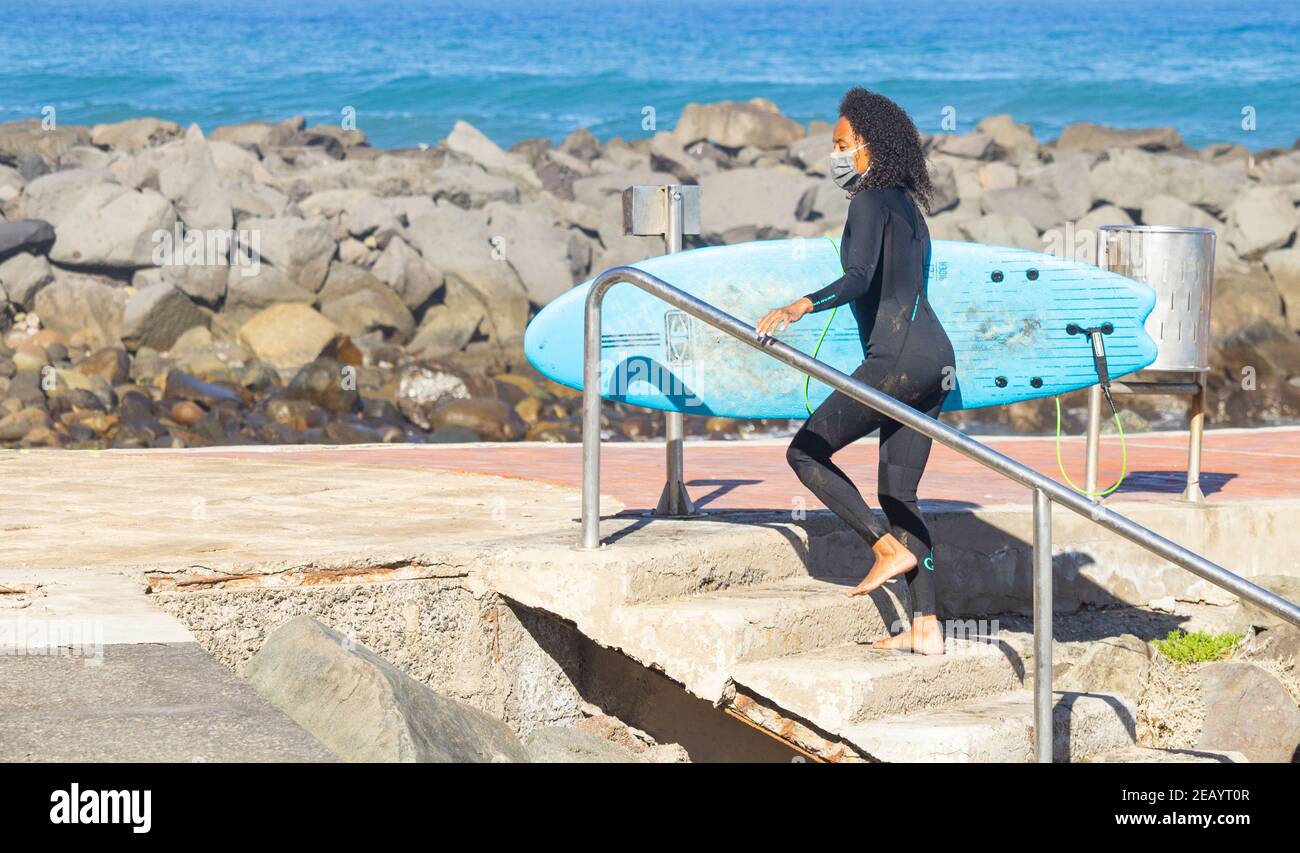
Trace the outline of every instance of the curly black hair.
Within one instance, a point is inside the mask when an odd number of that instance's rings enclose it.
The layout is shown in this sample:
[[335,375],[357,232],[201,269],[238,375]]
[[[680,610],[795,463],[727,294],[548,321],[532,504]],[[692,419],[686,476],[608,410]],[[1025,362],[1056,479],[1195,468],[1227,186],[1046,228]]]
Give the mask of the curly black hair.
[[856,183],[850,194],[867,189],[903,186],[925,212],[929,214],[933,190],[919,134],[913,121],[897,103],[885,96],[861,87],[852,87],[840,101],[839,112],[866,144],[871,157],[871,166],[865,177]]

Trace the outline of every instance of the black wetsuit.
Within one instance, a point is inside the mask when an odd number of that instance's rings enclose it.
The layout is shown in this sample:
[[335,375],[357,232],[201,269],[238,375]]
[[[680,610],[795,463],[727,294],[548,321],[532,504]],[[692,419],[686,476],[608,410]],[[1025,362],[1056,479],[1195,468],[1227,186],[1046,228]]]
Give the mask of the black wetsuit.
[[[925,296],[931,246],[928,229],[918,207],[902,187],[862,190],[852,197],[841,241],[842,277],[808,296],[817,312],[848,303],[858,322],[865,358],[851,375],[930,416],[938,416],[955,362],[951,342]],[[930,452],[931,440],[835,390],[812,414],[791,441],[786,457],[802,483],[870,544],[889,531],[917,556],[918,566],[905,575],[915,614],[935,615],[931,537],[918,508],[916,490]],[[890,527],[881,526],[848,476],[831,461],[832,453],[879,428],[880,434],[878,497]]]

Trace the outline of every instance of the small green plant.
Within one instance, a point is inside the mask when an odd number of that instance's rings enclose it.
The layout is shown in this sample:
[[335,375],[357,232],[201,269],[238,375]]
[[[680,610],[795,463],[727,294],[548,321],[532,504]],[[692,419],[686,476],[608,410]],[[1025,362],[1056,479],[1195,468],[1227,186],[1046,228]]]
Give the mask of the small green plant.
[[1231,655],[1238,647],[1244,637],[1241,633],[1226,632],[1219,634],[1212,634],[1202,631],[1187,633],[1177,629],[1172,629],[1164,640],[1155,640],[1153,644],[1168,659],[1176,663],[1186,663],[1209,662],[1223,659]]

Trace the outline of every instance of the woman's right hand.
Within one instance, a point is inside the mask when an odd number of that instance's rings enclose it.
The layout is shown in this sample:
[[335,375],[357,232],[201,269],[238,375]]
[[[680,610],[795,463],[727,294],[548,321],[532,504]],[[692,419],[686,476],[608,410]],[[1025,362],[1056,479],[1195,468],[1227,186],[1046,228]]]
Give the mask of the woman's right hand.
[[777,332],[782,331],[808,313],[812,311],[813,305],[807,297],[802,297],[798,300],[783,307],[774,309],[762,317],[755,326],[760,338],[769,337]]

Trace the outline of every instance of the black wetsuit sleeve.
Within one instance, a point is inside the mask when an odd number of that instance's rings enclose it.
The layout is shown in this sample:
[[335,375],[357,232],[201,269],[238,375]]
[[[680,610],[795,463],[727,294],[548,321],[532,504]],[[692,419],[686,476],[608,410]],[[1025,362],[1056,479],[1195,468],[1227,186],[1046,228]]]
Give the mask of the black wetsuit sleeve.
[[843,276],[822,288],[805,296],[813,303],[813,313],[854,301],[867,293],[874,277],[881,254],[883,238],[888,209],[876,199],[873,193],[863,192],[854,197],[850,205],[846,224],[849,237],[842,249]]

